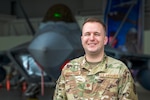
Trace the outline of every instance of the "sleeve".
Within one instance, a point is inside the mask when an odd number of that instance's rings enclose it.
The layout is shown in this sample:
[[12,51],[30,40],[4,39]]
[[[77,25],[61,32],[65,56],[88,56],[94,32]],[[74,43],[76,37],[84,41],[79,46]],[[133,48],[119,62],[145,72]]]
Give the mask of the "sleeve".
[[125,68],[123,69],[121,69],[121,77],[119,83],[119,100],[138,100],[138,97],[136,91],[135,83],[130,71],[129,70],[125,65]]
[[57,81],[57,82],[54,93],[53,98],[53,100],[68,100],[66,99],[65,86],[65,81],[63,75],[64,74],[61,74],[58,80]]

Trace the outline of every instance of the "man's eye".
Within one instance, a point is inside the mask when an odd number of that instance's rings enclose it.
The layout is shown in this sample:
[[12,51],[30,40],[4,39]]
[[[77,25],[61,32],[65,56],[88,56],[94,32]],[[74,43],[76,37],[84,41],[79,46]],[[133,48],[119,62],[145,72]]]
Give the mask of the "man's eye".
[[89,36],[91,34],[87,33],[85,34],[83,35],[85,36]]
[[100,36],[100,33],[95,33],[95,36]]

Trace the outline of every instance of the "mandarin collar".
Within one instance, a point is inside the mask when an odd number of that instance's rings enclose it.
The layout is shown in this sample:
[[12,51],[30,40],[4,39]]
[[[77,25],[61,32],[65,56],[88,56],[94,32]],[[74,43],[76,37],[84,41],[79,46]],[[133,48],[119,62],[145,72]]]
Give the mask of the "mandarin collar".
[[108,58],[106,54],[105,54],[101,62],[97,63],[99,64],[97,65],[90,70],[89,70],[89,66],[90,66],[87,61],[84,54],[81,65],[81,68],[84,69],[88,70],[89,72],[89,75],[91,75],[95,74],[99,72],[106,72],[107,64],[107,60]]

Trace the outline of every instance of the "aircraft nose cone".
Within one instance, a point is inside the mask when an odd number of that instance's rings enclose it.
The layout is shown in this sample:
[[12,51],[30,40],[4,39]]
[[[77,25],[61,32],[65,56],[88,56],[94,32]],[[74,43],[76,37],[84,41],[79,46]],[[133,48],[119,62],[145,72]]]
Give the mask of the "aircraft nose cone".
[[59,65],[63,62],[64,62],[63,60],[67,58],[71,53],[73,51],[73,47],[72,46],[69,42],[62,34],[58,34],[54,32],[49,32],[42,34],[37,37],[33,40],[29,46],[29,51],[32,55],[42,66],[46,68],[47,67],[54,67]]
[[75,58],[78,57],[84,53],[83,50],[81,43],[80,36],[81,34],[79,28],[74,26],[73,28],[69,28],[64,24],[58,23],[56,26],[52,27],[51,26],[41,29],[41,31],[38,31],[38,33],[31,42],[28,47],[28,50],[31,55],[36,61],[40,65],[41,65],[43,69],[46,73],[49,76],[54,79],[57,79],[60,74],[62,66],[63,66],[65,62]]

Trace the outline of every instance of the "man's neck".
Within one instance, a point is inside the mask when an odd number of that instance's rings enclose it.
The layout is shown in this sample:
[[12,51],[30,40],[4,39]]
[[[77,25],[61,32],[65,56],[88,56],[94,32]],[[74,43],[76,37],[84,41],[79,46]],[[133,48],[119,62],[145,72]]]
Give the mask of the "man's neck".
[[102,60],[104,57],[104,53],[99,53],[101,54],[86,54],[85,57],[88,62],[98,62],[102,61]]

